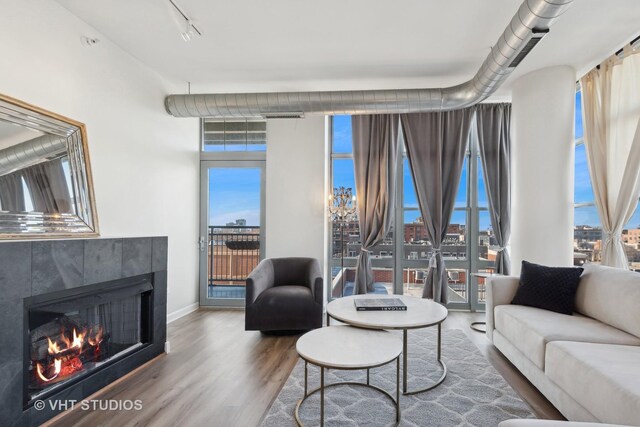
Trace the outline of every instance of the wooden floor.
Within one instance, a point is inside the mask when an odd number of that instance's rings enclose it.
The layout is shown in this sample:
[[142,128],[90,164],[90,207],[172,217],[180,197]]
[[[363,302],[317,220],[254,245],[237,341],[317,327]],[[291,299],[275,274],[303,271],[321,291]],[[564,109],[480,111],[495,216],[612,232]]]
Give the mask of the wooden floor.
[[[244,330],[244,312],[237,310],[213,310],[201,309],[170,324],[168,334],[172,352],[152,361],[91,397],[100,400],[141,400],[143,408],[139,411],[83,411],[80,407],[63,414],[46,424],[53,427],[86,426],[179,426],[183,427],[220,426],[234,426],[249,427],[259,425],[290,373],[297,360],[295,348],[296,336],[270,336]],[[484,335],[469,329],[469,322],[483,319],[484,315],[480,313],[451,312],[443,325],[443,329],[462,329],[498,371],[530,406],[539,418],[563,419],[561,415],[489,342]]]

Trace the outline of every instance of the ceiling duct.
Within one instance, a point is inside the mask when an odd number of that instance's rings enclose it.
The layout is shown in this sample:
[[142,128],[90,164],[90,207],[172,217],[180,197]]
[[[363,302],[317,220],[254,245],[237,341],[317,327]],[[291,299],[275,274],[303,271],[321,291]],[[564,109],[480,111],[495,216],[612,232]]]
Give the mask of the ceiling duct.
[[168,95],[165,100],[165,106],[168,113],[176,117],[217,117],[221,118],[248,117],[275,117],[308,114],[370,114],[424,112],[459,109],[476,104],[493,94],[525,56],[529,53],[557,18],[567,10],[574,0],[526,0],[520,7],[473,78],[462,84],[446,88],[390,90],[304,92]]
[[67,153],[67,139],[56,135],[48,134],[43,135],[19,144],[0,150],[0,177],[18,170],[23,169],[48,160],[59,157]]

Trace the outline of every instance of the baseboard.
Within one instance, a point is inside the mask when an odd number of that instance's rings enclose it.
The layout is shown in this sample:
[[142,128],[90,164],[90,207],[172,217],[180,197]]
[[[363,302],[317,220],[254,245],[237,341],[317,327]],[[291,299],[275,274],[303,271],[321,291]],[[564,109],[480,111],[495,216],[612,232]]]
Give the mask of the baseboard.
[[168,314],[167,317],[167,322],[168,324],[191,313],[195,311],[199,308],[199,304],[200,303],[196,302],[173,312]]

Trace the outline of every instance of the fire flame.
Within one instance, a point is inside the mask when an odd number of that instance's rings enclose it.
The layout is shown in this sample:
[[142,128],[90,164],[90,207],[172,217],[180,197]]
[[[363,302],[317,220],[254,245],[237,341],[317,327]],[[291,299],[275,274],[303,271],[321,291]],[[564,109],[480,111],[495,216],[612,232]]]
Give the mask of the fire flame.
[[71,346],[71,348],[82,348],[85,333],[83,333],[77,334],[75,327],[73,330],[73,342]]
[[53,341],[50,337],[47,337],[48,346],[47,351],[48,355],[55,356],[53,363],[49,362],[44,365],[40,362],[36,362],[36,375],[41,381],[46,383],[52,381],[58,377],[64,377],[82,369],[83,365],[81,358],[83,353],[87,350],[86,343],[92,348],[95,355],[100,352],[99,344],[104,340],[104,332],[101,326],[91,330],[82,330],[79,332],[74,328],[72,334],[72,339],[65,334],[63,330],[59,338],[62,342]]
[[98,347],[99,345],[103,340],[103,331],[101,327],[99,327],[96,333],[94,338],[89,337],[88,340],[89,344],[94,347]]
[[36,366],[37,374],[42,381],[47,382],[51,381],[57,377],[60,373],[62,367],[62,363],[61,359],[56,358],[54,362],[54,371],[53,376],[49,378],[45,377],[44,373],[43,372],[44,369],[40,363],[39,364],[38,362]]
[[52,354],[57,354],[61,351],[57,343],[56,342],[52,342],[50,338],[48,337],[47,336],[48,344],[48,353],[54,355]]

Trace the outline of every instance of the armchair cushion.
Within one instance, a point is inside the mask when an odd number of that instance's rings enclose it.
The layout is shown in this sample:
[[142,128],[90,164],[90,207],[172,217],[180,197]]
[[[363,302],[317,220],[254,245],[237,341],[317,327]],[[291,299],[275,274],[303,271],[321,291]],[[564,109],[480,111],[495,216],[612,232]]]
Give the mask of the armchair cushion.
[[274,287],[267,290],[260,295],[256,302],[260,307],[262,317],[269,319],[269,322],[273,324],[285,324],[289,325],[284,329],[299,330],[306,329],[305,326],[310,313],[309,309],[313,307],[314,303],[313,296],[309,288],[302,286],[296,286],[284,285]]

